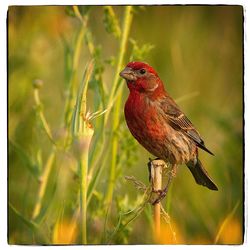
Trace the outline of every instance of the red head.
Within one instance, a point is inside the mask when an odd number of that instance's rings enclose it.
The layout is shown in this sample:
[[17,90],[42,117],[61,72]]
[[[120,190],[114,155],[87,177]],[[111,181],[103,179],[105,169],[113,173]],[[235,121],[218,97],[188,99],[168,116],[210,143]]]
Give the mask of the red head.
[[143,92],[149,94],[164,93],[164,87],[162,82],[155,70],[149,65],[145,63],[141,62],[131,62],[129,63],[128,63],[124,70],[120,72],[120,76],[122,77],[126,80],[128,87],[131,91],[136,91]]

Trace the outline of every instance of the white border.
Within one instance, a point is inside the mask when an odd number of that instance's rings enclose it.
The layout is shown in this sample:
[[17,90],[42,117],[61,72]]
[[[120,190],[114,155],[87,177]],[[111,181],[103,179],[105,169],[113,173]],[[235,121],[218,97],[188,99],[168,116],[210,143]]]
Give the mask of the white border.
[[171,5],[180,4],[213,4],[238,5],[242,5],[247,6],[247,0],[210,0],[204,1],[206,0],[195,0],[191,1],[185,0],[177,0],[179,1],[173,0],[164,1],[160,0],[153,0],[155,1],[149,0],[104,0],[100,1],[94,0],[76,0],[72,1],[62,0],[63,1],[57,0],[50,1],[48,0],[39,0],[35,1],[31,0],[8,0],[7,3],[2,4],[5,5],[73,5],[71,4],[80,5],[127,5],[131,4],[144,5],[152,5],[173,4]]
[[[246,0],[224,0],[218,1],[214,0],[206,1],[201,0],[187,1],[175,1],[171,0],[167,1],[157,0],[151,1],[147,0],[107,1],[103,1],[77,0],[73,1],[57,0],[50,1],[46,0],[10,0],[2,0],[0,3],[0,32],[1,30],[0,49],[1,53],[0,60],[0,109],[0,113],[1,117],[0,122],[0,136],[1,140],[0,147],[0,163],[1,171],[0,192],[1,196],[0,211],[0,249],[11,248],[30,249],[37,248],[32,246],[9,246],[7,243],[7,153],[7,106],[7,70],[6,59],[7,53],[6,46],[6,26],[7,10],[9,5],[68,5],[72,4],[85,5],[100,5],[117,4],[121,5],[136,4],[140,4],[144,5],[151,4],[157,5],[168,4],[214,4],[237,5],[243,5],[245,20],[244,27],[245,33],[244,37],[245,43],[244,51],[245,65],[245,74],[244,78],[245,88],[245,172],[246,176],[245,181],[246,186],[245,195],[245,211],[246,227],[245,244],[242,246],[227,246],[223,245],[209,246],[186,245],[182,246],[176,245],[149,245],[137,246],[139,245],[130,246],[124,245],[118,247],[122,249],[150,249],[154,248],[161,249],[201,249],[209,249],[232,248],[239,247],[245,249],[250,249],[250,242],[248,226],[249,224],[249,207],[247,204],[249,201],[248,183],[250,163],[249,140],[249,117],[250,99],[248,95],[250,94],[249,77],[249,51],[249,38],[250,34],[249,15],[250,10],[249,5],[250,1]],[[116,248],[119,246],[84,246],[84,248],[86,249],[99,247],[97,249],[108,248]],[[72,247],[70,246],[64,246],[64,250]],[[77,248],[82,248],[83,246],[74,246]]]
[[0,136],[1,140],[0,147],[0,162],[1,170],[0,193],[1,197],[0,216],[1,225],[0,238],[0,248],[6,247],[7,243],[7,153],[7,133],[6,135],[7,127],[7,71],[6,57],[7,53],[6,48],[7,44],[6,37],[7,36],[6,29],[6,13],[7,7],[5,3],[4,5],[0,7],[0,24],[1,22],[0,31],[1,38],[0,40],[1,44],[0,51],[1,49],[0,64],[0,98],[1,102],[0,107],[1,122],[0,123]]

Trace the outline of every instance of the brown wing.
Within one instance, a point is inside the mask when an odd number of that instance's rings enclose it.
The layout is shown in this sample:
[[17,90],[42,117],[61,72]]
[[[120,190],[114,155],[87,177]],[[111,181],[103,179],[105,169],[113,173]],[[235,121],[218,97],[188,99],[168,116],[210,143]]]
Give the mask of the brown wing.
[[180,109],[178,106],[171,97],[168,96],[164,98],[165,99],[161,102],[161,106],[165,114],[166,115],[170,125],[175,129],[181,131],[185,134],[196,143],[197,146],[209,153],[213,155],[213,153],[206,148],[204,142],[201,138],[197,130],[196,130],[191,122]]

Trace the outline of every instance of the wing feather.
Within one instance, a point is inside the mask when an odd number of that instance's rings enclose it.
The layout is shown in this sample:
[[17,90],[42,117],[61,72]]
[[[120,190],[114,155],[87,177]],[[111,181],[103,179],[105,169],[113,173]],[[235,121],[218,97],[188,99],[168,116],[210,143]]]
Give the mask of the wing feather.
[[184,133],[185,134],[196,143],[196,145],[209,153],[213,155],[213,153],[206,148],[204,142],[190,120],[188,119],[171,97],[167,96],[161,103],[161,106],[165,114],[170,125],[175,129]]

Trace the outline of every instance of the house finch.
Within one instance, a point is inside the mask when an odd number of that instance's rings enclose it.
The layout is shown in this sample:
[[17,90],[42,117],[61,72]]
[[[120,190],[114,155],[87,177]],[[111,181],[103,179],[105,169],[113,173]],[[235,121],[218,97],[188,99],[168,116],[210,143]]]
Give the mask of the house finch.
[[165,89],[162,81],[154,69],[146,63],[140,62],[129,62],[124,70],[120,72],[120,76],[126,80],[130,93],[125,105],[125,116],[128,127],[132,134],[139,143],[152,154],[170,164],[175,169],[180,164],[186,164],[197,183],[213,190],[218,190],[217,186],[212,180],[198,158],[198,147],[213,155],[213,153],[207,149],[200,135],[191,122],[180,109],[173,99],[169,95]]

